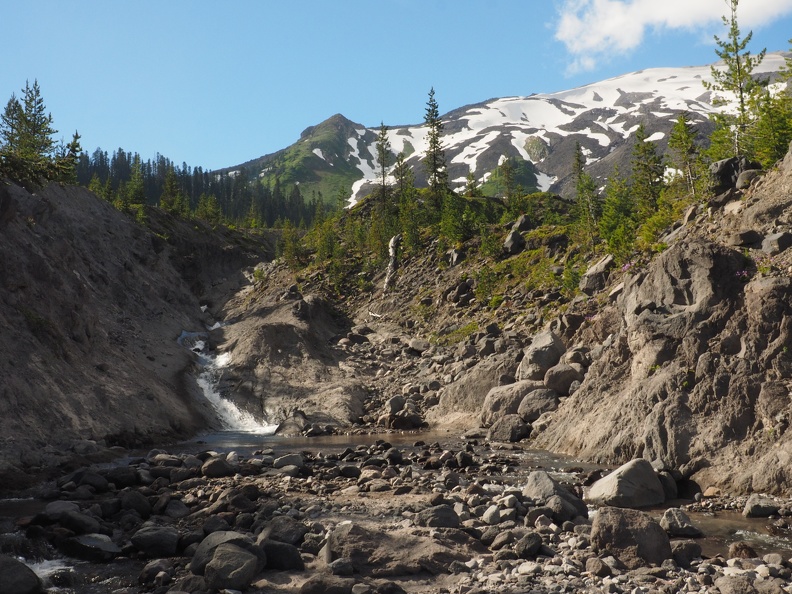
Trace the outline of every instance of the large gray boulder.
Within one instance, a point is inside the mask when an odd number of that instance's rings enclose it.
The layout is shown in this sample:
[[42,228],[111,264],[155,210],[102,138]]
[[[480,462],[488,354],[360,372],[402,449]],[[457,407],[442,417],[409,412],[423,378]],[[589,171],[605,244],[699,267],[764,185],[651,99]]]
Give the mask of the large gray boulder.
[[526,423],[530,423],[538,419],[543,413],[553,411],[557,409],[559,401],[558,394],[553,390],[545,388],[540,388],[532,391],[525,395],[518,406],[517,413]]
[[762,242],[762,251],[771,255],[777,255],[792,246],[792,234],[788,230],[767,235]]
[[607,507],[599,509],[592,523],[591,542],[595,552],[608,551],[614,555],[629,569],[635,569],[648,565],[660,565],[667,559],[673,558],[669,537],[659,524],[645,513],[635,510]]
[[682,510],[678,508],[669,508],[664,513],[660,521],[660,526],[672,537],[701,537],[703,534],[692,522],[687,514]]
[[577,511],[576,515],[584,518],[588,517],[588,510],[586,504],[579,498],[573,494],[556,481],[546,471],[534,471],[527,477],[526,482],[522,487],[522,496],[531,499],[540,505],[544,505],[555,496],[559,497],[572,506]]
[[174,556],[177,551],[179,539],[179,533],[177,529],[170,526],[161,526],[153,524],[146,524],[131,536],[131,543],[140,551],[149,557],[167,557]]
[[650,463],[642,459],[637,459],[629,462],[620,467],[607,476],[599,480],[592,485],[586,497],[589,502],[619,507],[636,508],[651,506],[663,503],[665,498],[663,486]]
[[255,577],[264,567],[260,557],[241,547],[231,543],[223,543],[215,548],[211,559],[206,565],[204,575],[208,586],[215,591],[226,590],[244,590],[248,588]]
[[517,413],[520,405],[526,395],[544,386],[541,382],[534,380],[526,380],[506,385],[493,387],[487,394],[484,400],[480,417],[482,426],[487,427],[491,425],[498,419],[506,415]]
[[593,265],[583,274],[579,282],[579,286],[580,290],[589,295],[601,290],[606,286],[610,271],[613,267],[615,262],[613,256],[608,254]]
[[530,435],[531,428],[516,414],[510,414],[497,419],[487,433],[487,439],[491,441],[504,442],[516,442],[526,438]]
[[553,390],[559,394],[564,396],[569,395],[571,387],[575,382],[583,382],[584,376],[579,369],[567,363],[561,362],[547,370],[544,379],[544,383],[547,388]]
[[520,253],[525,249],[526,242],[523,236],[517,231],[511,230],[507,236],[504,242],[503,248],[505,253],[509,255],[515,255]]
[[432,506],[417,513],[414,518],[415,523],[420,526],[431,527],[454,528],[458,528],[460,524],[460,518],[450,505],[444,504],[445,505]]
[[736,187],[741,173],[748,170],[757,170],[761,168],[758,163],[749,162],[746,157],[732,157],[711,164],[709,170],[711,181],[711,190],[713,194],[717,195],[727,191]]
[[558,363],[566,349],[560,338],[550,330],[536,334],[531,343],[524,351],[524,355],[517,372],[518,381],[531,380],[543,380],[547,371]]
[[266,557],[262,549],[255,544],[250,537],[243,534],[232,531],[218,531],[210,534],[203,539],[197,548],[190,563],[189,568],[191,572],[197,575],[204,575],[207,565],[212,561],[216,549],[222,545],[227,544],[233,544],[238,548],[243,549],[254,555],[258,558],[262,568],[266,565]]

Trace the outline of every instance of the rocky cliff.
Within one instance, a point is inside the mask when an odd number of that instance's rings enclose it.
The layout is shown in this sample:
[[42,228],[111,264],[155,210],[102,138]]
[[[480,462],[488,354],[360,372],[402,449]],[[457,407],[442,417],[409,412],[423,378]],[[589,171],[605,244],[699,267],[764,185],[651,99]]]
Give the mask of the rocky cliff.
[[625,273],[616,298],[602,308],[572,339],[599,351],[579,389],[562,403],[545,430],[536,437],[536,445],[598,461],[615,462],[639,456],[693,477],[702,484],[746,491],[790,491],[792,479],[787,463],[792,452],[792,435],[787,431],[792,413],[792,354],[789,350],[792,303],[790,216],[792,212],[792,151],[782,163],[743,195],[733,194],[723,207],[700,212],[668,237],[669,248],[646,265],[636,267]]
[[266,246],[239,237],[225,236],[195,224],[176,220],[152,208],[146,228],[84,189],[53,185],[33,194],[14,184],[2,183],[0,187],[0,416],[0,449],[3,453],[0,474],[55,464],[68,454],[87,452],[93,447],[84,440],[105,440],[108,445],[131,445],[193,434],[213,421],[211,412],[197,395],[192,375],[183,373],[193,365],[192,353],[176,344],[182,330],[203,330],[209,319],[200,307],[244,283],[243,268],[265,257]]

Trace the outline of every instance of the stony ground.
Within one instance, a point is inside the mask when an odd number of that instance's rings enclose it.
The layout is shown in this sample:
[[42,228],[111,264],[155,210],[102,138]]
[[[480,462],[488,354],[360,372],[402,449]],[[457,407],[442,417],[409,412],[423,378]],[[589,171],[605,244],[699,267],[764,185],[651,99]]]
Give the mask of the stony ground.
[[[792,592],[792,563],[779,553],[758,554],[748,543],[738,542],[716,556],[702,554],[700,534],[680,507],[667,511],[659,523],[643,512],[603,506],[592,518],[578,494],[602,473],[594,470],[561,474],[535,468],[520,445],[489,443],[473,438],[392,445],[384,435],[368,444],[308,451],[260,450],[248,456],[210,452],[170,454],[158,449],[121,465],[83,467],[38,490],[42,511],[3,525],[0,552],[26,556],[29,564],[47,557],[66,557],[73,565],[51,572],[39,583],[12,557],[0,556],[0,582],[19,584],[30,578],[30,588],[11,592],[117,593],[216,592],[241,591],[253,593],[400,592],[465,594],[477,592],[664,592]],[[714,494],[683,506],[689,512],[717,512],[737,507],[753,515],[772,515],[771,524],[786,531],[792,503],[768,499],[736,500]]]

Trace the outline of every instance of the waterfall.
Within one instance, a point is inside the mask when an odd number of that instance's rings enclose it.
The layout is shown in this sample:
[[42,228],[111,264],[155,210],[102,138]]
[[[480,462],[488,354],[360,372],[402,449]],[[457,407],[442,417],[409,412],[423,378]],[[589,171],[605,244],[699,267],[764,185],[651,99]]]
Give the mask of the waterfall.
[[274,434],[279,425],[262,424],[246,411],[241,410],[231,401],[222,397],[218,389],[219,384],[223,371],[231,362],[231,353],[215,354],[207,350],[208,333],[204,332],[191,332],[183,331],[178,340],[179,344],[197,354],[200,370],[196,378],[196,382],[215,411],[225,430],[230,431],[236,431],[268,435]]

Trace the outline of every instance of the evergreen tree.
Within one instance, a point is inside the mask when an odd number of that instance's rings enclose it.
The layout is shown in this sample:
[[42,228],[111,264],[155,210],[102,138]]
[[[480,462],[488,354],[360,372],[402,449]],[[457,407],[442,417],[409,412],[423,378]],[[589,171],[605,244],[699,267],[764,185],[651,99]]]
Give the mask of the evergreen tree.
[[467,176],[465,188],[464,193],[465,196],[473,198],[478,197],[482,197],[482,194],[480,186],[472,169],[472,167]]
[[402,244],[406,252],[416,251],[420,245],[420,211],[417,198],[413,170],[406,164],[404,153],[400,152],[397,156],[393,172],[395,180],[395,189],[399,203],[399,224],[403,238]]
[[53,118],[46,110],[37,80],[35,80],[32,86],[27,82],[23,91],[21,127],[19,138],[19,151],[24,158],[37,159],[52,158],[55,145],[53,137],[57,132],[52,126]]
[[198,204],[195,213],[195,217],[204,221],[213,226],[216,226],[222,223],[222,212],[220,208],[218,200],[214,194],[202,194],[199,198]]
[[619,169],[615,168],[613,174],[608,180],[605,190],[605,194],[601,217],[598,225],[602,237],[606,243],[608,251],[619,262],[626,262],[632,250],[635,240],[636,223],[635,216],[635,204],[631,195],[631,190],[625,179],[619,173]]
[[181,216],[187,216],[189,213],[189,208],[186,196],[180,186],[177,175],[173,166],[169,165],[166,170],[165,175],[162,193],[159,200],[159,206],[168,212]]
[[766,88],[759,96],[752,101],[753,111],[757,116],[751,128],[750,141],[753,156],[757,159],[764,168],[769,168],[777,161],[783,158],[787,152],[792,138],[792,96],[786,91],[773,94]]
[[123,198],[123,202],[128,206],[140,206],[144,205],[146,201],[145,186],[142,165],[140,157],[136,154],[133,159],[132,166],[132,175],[126,186]]
[[690,121],[689,112],[683,112],[678,117],[669,136],[668,147],[671,158],[671,165],[681,172],[688,191],[692,197],[696,198],[698,182],[702,175],[702,164],[696,139],[696,128]]
[[444,149],[442,142],[443,125],[440,118],[439,108],[435,98],[435,90],[431,88],[425,114],[424,123],[427,128],[427,147],[424,162],[424,166],[428,180],[430,203],[433,212],[433,216],[437,216],[441,210],[444,198],[448,190],[448,182]]
[[656,144],[649,140],[644,125],[640,124],[635,134],[635,141],[631,161],[632,170],[631,177],[631,188],[639,222],[644,221],[656,211],[658,199],[663,186],[664,165],[662,157],[658,154]]
[[20,137],[22,125],[22,105],[13,93],[7,104],[1,116],[0,114],[0,138],[3,150],[11,154],[15,154],[19,151],[20,145]]
[[71,141],[67,144],[61,146],[54,164],[56,179],[63,183],[73,184],[77,183],[77,165],[79,156],[82,150],[80,143],[81,136],[75,131]]
[[387,174],[391,154],[390,143],[388,136],[388,129],[382,122],[380,128],[378,135],[376,145],[377,158],[379,167],[379,173],[380,195],[383,201],[387,200],[388,189]]
[[104,186],[100,180],[98,174],[94,173],[88,185],[88,190],[92,192],[100,198],[107,199],[107,198],[104,192],[105,189]]
[[[716,53],[724,63],[724,70],[712,65],[711,72],[713,81],[703,83],[706,89],[719,93],[733,94],[736,100],[736,113],[719,113],[712,117],[717,129],[713,132],[712,152],[715,159],[727,157],[748,155],[747,136],[750,120],[750,101],[760,88],[760,84],[753,79],[752,73],[765,57],[765,48],[758,55],[752,56],[746,49],[752,38],[752,31],[742,38],[737,19],[737,11],[739,0],[727,0],[730,15],[721,17],[728,30],[727,36],[724,40],[715,35]],[[716,99],[715,104],[725,105],[729,101],[722,95]]]
[[59,178],[60,174],[66,172],[68,178],[68,163],[62,163],[63,169],[56,164],[55,143],[52,136],[57,132],[52,126],[52,117],[46,110],[38,83],[34,81],[33,86],[26,82],[21,101],[13,94],[0,117],[0,176],[7,176],[20,182],[36,184],[43,180]]
[[507,203],[511,203],[516,197],[515,167],[512,159],[507,157],[502,162],[499,167],[501,180],[503,188],[504,194],[503,196]]
[[580,144],[576,143],[574,163],[573,165],[576,191],[575,218],[582,230],[586,241],[593,248],[597,232],[598,219],[600,207],[600,201],[595,180],[584,170],[586,161]]

